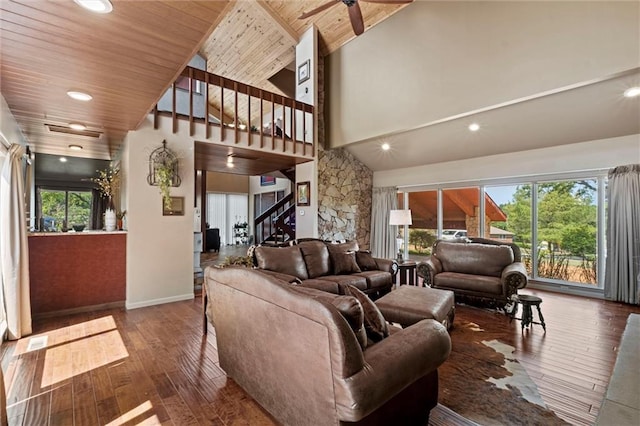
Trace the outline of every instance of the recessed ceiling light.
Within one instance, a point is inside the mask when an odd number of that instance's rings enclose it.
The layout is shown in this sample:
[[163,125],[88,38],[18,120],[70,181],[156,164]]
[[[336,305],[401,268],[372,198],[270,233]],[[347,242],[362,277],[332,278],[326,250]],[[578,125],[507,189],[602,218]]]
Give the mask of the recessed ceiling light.
[[78,151],[82,150],[84,148],[80,145],[71,144],[73,145],[69,145],[69,149],[73,150]]
[[86,9],[93,12],[98,13],[107,14],[105,13],[110,13],[113,9],[111,2],[108,0],[74,0],[77,4]]
[[67,160],[66,157],[61,157],[60,156],[59,161],[64,163],[68,161]]
[[480,125],[476,123],[473,123],[468,126],[468,127],[470,131],[474,132],[479,130],[480,129]]
[[624,91],[624,96],[629,98],[639,96],[640,94],[640,87],[632,87]]
[[81,131],[86,130],[86,126],[84,124],[78,123],[70,123],[69,126],[71,129]]
[[385,151],[388,151],[390,149],[390,145],[388,143],[384,143],[381,145],[381,149]]
[[70,97],[76,100],[84,101],[88,101],[92,100],[92,96],[89,94],[84,92],[76,91],[68,91],[67,94]]

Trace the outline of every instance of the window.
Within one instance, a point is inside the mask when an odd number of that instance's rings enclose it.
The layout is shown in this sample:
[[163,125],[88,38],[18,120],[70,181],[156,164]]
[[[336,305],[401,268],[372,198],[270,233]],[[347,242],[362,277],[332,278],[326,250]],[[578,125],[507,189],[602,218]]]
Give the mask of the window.
[[[414,223],[408,237],[409,253],[414,260],[421,260],[428,254],[435,235],[451,240],[477,236],[518,245],[530,278],[552,284],[587,286],[602,288],[605,250],[604,234],[606,201],[605,197],[606,177],[566,175],[561,179],[492,185],[464,188],[441,188],[407,193]],[[399,202],[403,200],[403,193],[399,193]],[[477,219],[484,216],[484,221]]]
[[598,215],[597,194],[598,185],[595,179],[544,182],[537,184],[537,247],[537,277],[591,285],[598,285],[597,268],[597,219]]
[[92,191],[72,190],[64,190],[39,188],[38,192],[39,202],[40,231],[60,231],[68,229],[73,225],[84,225],[88,228],[91,222]]

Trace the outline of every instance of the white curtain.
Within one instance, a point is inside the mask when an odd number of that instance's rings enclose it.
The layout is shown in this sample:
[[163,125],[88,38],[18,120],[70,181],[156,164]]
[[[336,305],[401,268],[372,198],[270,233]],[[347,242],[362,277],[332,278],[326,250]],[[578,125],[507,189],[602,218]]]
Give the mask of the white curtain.
[[398,196],[396,187],[376,188],[374,186],[372,200],[371,231],[371,250],[374,257],[392,259],[396,257],[397,252],[396,231],[396,226],[390,226],[389,221],[390,211],[397,209],[397,204]]
[[607,193],[607,249],[605,283],[605,297],[611,300],[624,302],[632,304],[640,304],[640,164],[615,167],[609,171]]
[[1,170],[0,183],[0,264],[2,287],[7,320],[8,336],[11,341],[32,333],[30,298],[29,264],[27,230],[23,174],[22,169],[22,158],[26,149],[22,145],[13,144],[10,148]]
[[233,194],[207,193],[207,222],[211,228],[220,228],[221,244],[234,244],[233,224],[247,222],[248,214],[248,194]]

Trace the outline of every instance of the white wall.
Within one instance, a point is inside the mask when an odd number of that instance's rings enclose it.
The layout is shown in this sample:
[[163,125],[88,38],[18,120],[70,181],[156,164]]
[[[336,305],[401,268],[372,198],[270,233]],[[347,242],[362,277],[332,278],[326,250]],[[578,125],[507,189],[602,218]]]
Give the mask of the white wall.
[[9,108],[9,107],[4,98],[0,93],[0,139],[5,140],[0,142],[1,145],[17,143],[22,145],[26,145],[26,141],[22,133],[19,128],[17,123]]
[[[298,206],[296,210],[296,238],[318,237],[318,206],[317,201],[318,197],[317,160],[296,166],[296,183],[310,181],[310,206]],[[310,59],[310,78],[301,84],[296,84],[296,99],[311,105],[317,108],[317,99],[316,95],[318,84],[317,62],[318,54],[318,43],[317,28],[313,25],[301,36],[300,41],[296,48],[296,69],[306,61]],[[313,140],[318,140],[317,129],[317,115],[322,112],[315,111],[313,126],[306,125],[306,129],[312,129],[313,135]],[[314,155],[317,159],[317,143]],[[298,83],[298,76],[296,70],[296,83]],[[299,126],[297,131],[302,132]]]
[[475,2],[449,1],[416,1],[327,57],[327,140],[334,147],[380,135],[414,128],[443,118],[623,71],[640,66],[640,2],[481,1]]
[[[122,158],[123,169],[126,175],[125,186],[128,234],[127,239],[127,286],[126,305],[128,309],[193,298],[193,222],[194,188],[194,143],[192,139],[181,138],[171,133],[170,120],[161,121],[168,126],[154,131],[151,121],[148,117],[139,129],[128,134],[125,140],[125,147]],[[185,216],[162,216],[162,199],[158,186],[150,186],[147,182],[149,154],[160,146],[165,138],[169,147],[179,158],[180,176],[182,180],[181,187],[171,187],[171,196],[184,196]]]
[[640,163],[640,134],[615,138],[592,141],[541,149],[462,160],[401,169],[374,172],[374,187],[386,187],[390,186],[407,187],[425,185],[449,184],[457,182],[478,182],[484,180],[513,178],[536,175],[557,174],[605,169],[625,164]]

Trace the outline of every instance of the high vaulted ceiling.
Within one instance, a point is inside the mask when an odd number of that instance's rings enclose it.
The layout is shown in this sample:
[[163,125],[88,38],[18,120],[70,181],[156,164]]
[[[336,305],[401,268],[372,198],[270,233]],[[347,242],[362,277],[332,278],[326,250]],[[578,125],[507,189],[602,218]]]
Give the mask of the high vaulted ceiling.
[[[109,159],[116,153],[126,133],[136,128],[197,51],[208,59],[208,71],[274,92],[281,92],[267,80],[295,60],[295,49],[299,36],[314,23],[318,27],[322,52],[326,54],[335,50],[354,37],[345,5],[338,4],[308,19],[298,20],[299,15],[323,4],[327,0],[283,0],[193,1],[189,0],[139,1],[112,0],[114,10],[108,14],[95,14],[80,8],[74,1],[16,0],[0,0],[1,92],[33,151],[40,153]],[[406,5],[361,2],[366,29],[371,27]],[[80,90],[92,94],[93,100],[85,103],[70,99],[65,93],[70,90]],[[76,133],[67,129],[70,123],[84,123],[91,134]],[[69,144],[85,148],[79,152],[69,152]]]

